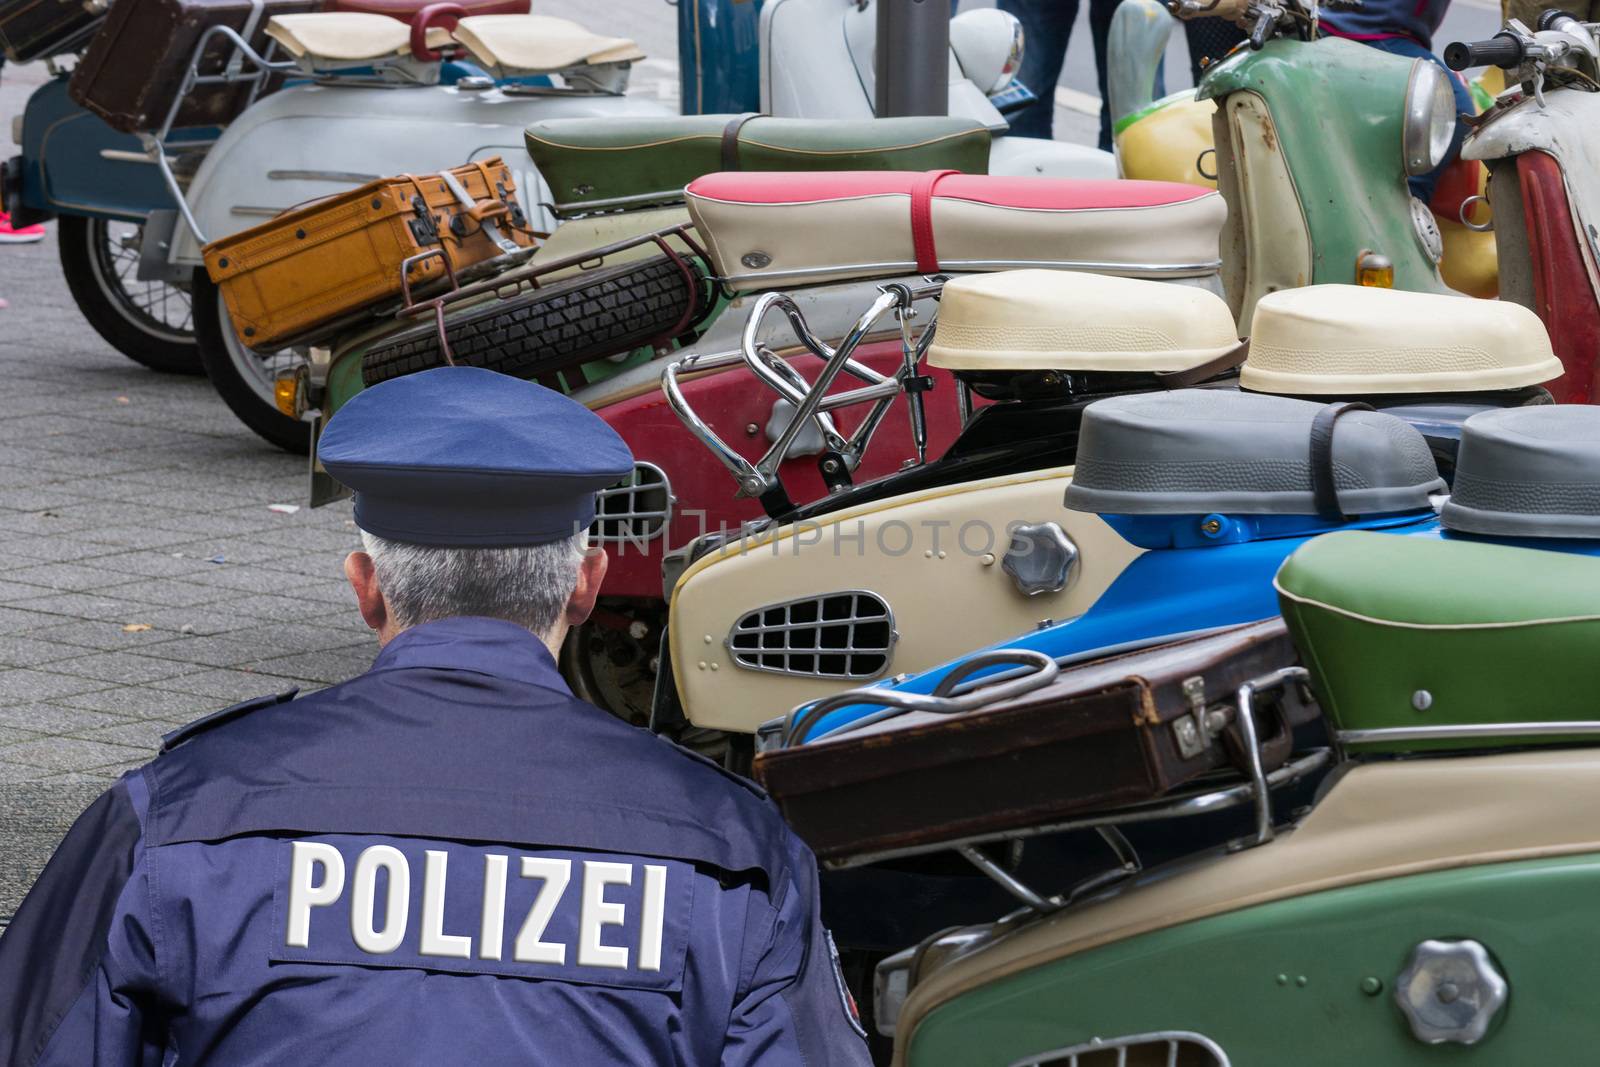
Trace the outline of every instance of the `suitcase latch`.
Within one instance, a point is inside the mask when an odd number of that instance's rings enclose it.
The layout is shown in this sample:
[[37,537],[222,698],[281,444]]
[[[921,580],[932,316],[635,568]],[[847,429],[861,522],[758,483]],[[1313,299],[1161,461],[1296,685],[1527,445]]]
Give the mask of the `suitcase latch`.
[[1205,751],[1226,726],[1226,712],[1220,708],[1208,709],[1205,693],[1205,679],[1200,676],[1194,676],[1181,682],[1181,692],[1189,708],[1188,713],[1174,720],[1172,727],[1180,756],[1187,759],[1196,757]]
[[414,238],[419,246],[440,244],[440,237],[436,221],[422,196],[414,194],[411,203],[415,217],[408,223]]

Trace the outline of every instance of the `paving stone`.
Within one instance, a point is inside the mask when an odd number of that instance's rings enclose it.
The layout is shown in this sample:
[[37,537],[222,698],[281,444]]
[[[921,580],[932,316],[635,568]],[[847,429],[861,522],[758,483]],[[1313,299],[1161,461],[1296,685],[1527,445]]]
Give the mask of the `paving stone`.
[[42,701],[106,688],[106,681],[99,679],[47,673],[32,669],[17,669],[0,670],[0,702],[15,701]]
[[[71,710],[96,716],[93,726],[111,725],[117,721],[153,719],[182,725],[229,703],[204,694],[184,693],[138,686],[122,686],[60,698],[53,702]],[[77,733],[77,727],[55,731],[62,733]]]
[[59,771],[79,771],[121,763],[144,755],[144,750],[118,744],[109,744],[69,737],[51,737],[9,746],[0,751],[6,763],[36,768],[42,772]]
[[[158,630],[151,624],[135,619],[129,620],[130,624],[152,626],[147,630],[129,632],[124,623],[77,620],[63,623],[56,617],[51,617],[50,625],[27,631],[26,638],[42,641],[52,641],[82,649],[90,648],[108,651],[141,651],[164,643],[189,639],[175,628]],[[81,655],[82,651],[73,651],[69,655]]]
[[12,581],[48,588],[75,591],[98,591],[137,580],[137,576],[119,574],[114,570],[74,563],[52,563],[33,566],[7,572],[7,577]]
[[297,685],[304,689],[317,685],[315,680],[239,670],[216,669],[196,672],[151,683],[153,687],[175,692],[212,698],[217,708],[246,699],[284,691]]
[[83,655],[83,648],[58,641],[39,640],[33,637],[0,636],[0,668],[30,667]]
[[322,652],[301,653],[245,664],[246,669],[292,678],[311,679],[332,685],[346,680],[370,668],[377,651],[375,647],[353,647]]
[[64,706],[66,702],[94,695],[85,694],[81,697],[75,696],[60,698],[61,703],[21,703],[0,705],[0,728],[25,730],[40,735],[60,736],[115,725],[127,718],[87,708]]
[[192,671],[194,665],[128,652],[96,652],[48,665],[46,669],[88,679],[100,679],[107,683],[126,685],[153,682]]

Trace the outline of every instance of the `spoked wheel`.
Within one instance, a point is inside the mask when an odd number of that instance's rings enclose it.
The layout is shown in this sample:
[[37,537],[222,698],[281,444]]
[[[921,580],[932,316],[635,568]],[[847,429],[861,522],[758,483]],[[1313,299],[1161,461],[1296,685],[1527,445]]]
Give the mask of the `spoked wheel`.
[[158,281],[139,281],[137,275],[143,227],[137,223],[63,215],[58,226],[59,257],[70,291],[88,322],[104,339],[124,355],[153,370],[167,373],[200,374],[202,369],[194,331],[191,296],[183,288]]
[[234,330],[219,288],[210,279],[203,267],[193,273],[192,289],[195,312],[195,324],[201,363],[215,389],[234,414],[255,433],[285,451],[307,453],[310,447],[310,428],[306,423],[282,414],[275,405],[274,388],[278,373],[292,368],[299,359],[291,351],[257,352],[241,344]]

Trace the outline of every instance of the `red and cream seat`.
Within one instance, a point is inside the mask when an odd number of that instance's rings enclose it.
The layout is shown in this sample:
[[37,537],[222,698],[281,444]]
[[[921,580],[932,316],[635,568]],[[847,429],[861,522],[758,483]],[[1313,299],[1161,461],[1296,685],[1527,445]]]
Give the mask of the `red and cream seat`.
[[686,189],[687,206],[720,275],[737,291],[868,276],[1046,267],[1148,278],[1196,278],[1214,274],[1219,269],[1218,237],[1227,209],[1216,191],[1179,183],[970,175],[947,171],[919,172],[863,171],[823,173],[717,173],[694,180]]

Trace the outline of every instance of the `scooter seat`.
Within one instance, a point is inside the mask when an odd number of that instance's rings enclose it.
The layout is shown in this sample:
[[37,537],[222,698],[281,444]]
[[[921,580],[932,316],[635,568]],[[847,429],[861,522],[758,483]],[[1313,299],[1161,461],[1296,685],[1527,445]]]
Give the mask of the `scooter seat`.
[[1241,386],[1252,391],[1292,395],[1334,395],[1346,397],[1375,394],[1473,392],[1527,388],[1559,377],[1563,368],[1537,315],[1516,303],[1370,287],[1326,284],[1272,292],[1258,302],[1251,325],[1251,350],[1241,372]]
[[[382,15],[408,23],[425,8],[439,4],[441,0],[333,0],[323,9],[330,12],[368,13]],[[531,6],[530,0],[447,0],[453,6],[465,9],[467,15],[509,15],[528,14]]]
[[503,76],[515,73],[547,73],[575,67],[627,63],[645,58],[645,54],[632,39],[597,35],[568,20],[540,15],[478,15],[461,19],[453,36],[485,67]]
[[[321,12],[274,16],[267,25],[266,33],[293,57],[318,69],[375,62],[410,54],[410,28],[404,23],[385,15],[351,12]],[[431,48],[450,43],[448,31],[435,27],[428,31],[428,42]]]
[[1215,361],[1240,347],[1231,311],[1219,296],[1198,287],[1168,285],[1148,280],[1033,268],[964,277],[947,282],[941,297],[937,328],[928,355],[928,365],[956,371],[1183,372]]
[[826,173],[719,173],[697,179],[686,188],[688,206],[721,277],[734,289],[755,289],[780,284],[920,272],[993,270],[1037,266],[1154,278],[1206,276],[1218,270],[1218,236],[1227,210],[1218,192],[1176,183],[984,176],[942,172],[853,172]]
[[1324,510],[1316,486],[1325,479],[1342,514],[1367,516],[1428,510],[1431,495],[1446,490],[1427,442],[1418,430],[1395,416],[1367,410],[1348,411],[1335,422],[1327,457],[1319,463],[1312,445],[1325,404],[1218,389],[1189,389],[1112,397],[1091,404],[1084,410],[1074,477],[1064,497],[1067,509],[1100,514],[1145,515],[1317,515]]

